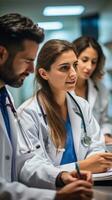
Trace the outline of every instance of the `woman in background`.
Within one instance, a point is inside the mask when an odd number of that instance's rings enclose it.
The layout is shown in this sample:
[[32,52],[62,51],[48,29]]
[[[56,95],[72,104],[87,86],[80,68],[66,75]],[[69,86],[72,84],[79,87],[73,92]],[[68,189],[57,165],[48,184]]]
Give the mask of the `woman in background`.
[[78,59],[77,73],[78,75],[77,82],[75,86],[75,94],[86,99],[89,103],[93,112],[93,113],[99,124],[101,129],[101,134],[105,135],[105,143],[112,143],[112,126],[109,121],[108,113],[108,109],[109,95],[108,91],[105,87],[101,81],[102,78],[104,74],[104,70],[105,58],[101,47],[97,41],[94,38],[86,36],[83,36],[73,41],[73,45],[77,53]]
[[[92,173],[103,172],[112,167],[112,153],[105,153],[103,144],[100,138],[100,129],[98,123],[92,115],[88,102],[82,98],[77,96],[73,99],[71,95],[77,80],[77,57],[72,44],[63,40],[50,40],[42,47],[38,55],[36,73],[36,81],[40,83],[40,88],[34,97],[28,100],[19,108],[18,112],[21,124],[25,129],[25,137],[28,145],[28,139],[29,141],[29,148],[37,148],[37,153],[34,158],[25,162],[20,174],[20,180],[26,184],[36,186],[41,181],[45,185],[55,184],[56,175],[59,170],[68,171],[74,170],[77,162],[81,169],[91,171]],[[84,115],[84,119],[87,132],[86,139],[84,132],[84,126],[81,114],[81,110]],[[23,155],[25,154],[24,147],[21,142],[21,151]],[[63,181],[65,185],[68,180],[65,179]]]

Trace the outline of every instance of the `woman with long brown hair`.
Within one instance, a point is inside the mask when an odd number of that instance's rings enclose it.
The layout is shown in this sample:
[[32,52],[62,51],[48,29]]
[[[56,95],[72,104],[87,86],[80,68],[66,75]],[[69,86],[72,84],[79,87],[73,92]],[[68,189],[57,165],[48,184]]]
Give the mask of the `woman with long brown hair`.
[[112,126],[109,120],[108,111],[109,97],[109,93],[107,89],[103,83],[102,82],[104,71],[105,57],[102,49],[100,44],[93,38],[88,36],[82,36],[73,41],[73,45],[77,54],[78,58],[77,75],[77,82],[75,86],[75,91],[76,95],[77,95],[84,98],[88,101],[90,105],[94,115],[100,126],[101,130],[101,134],[105,136],[105,143],[112,143]]
[[[77,96],[72,96],[73,92],[77,79],[77,57],[72,44],[66,41],[62,40],[50,40],[42,47],[38,55],[36,73],[36,81],[41,85],[37,91],[35,96],[29,100],[24,103],[19,109],[20,120],[22,124],[26,127],[25,137],[30,140],[31,147],[37,148],[38,161],[32,159],[32,162],[29,161],[25,163],[20,176],[22,180],[27,183],[31,181],[33,176],[35,176],[35,181],[34,185],[38,184],[39,179],[40,180],[48,184],[55,183],[55,179],[57,172],[62,170],[69,171],[74,170],[76,162],[79,164],[80,169],[89,170],[93,173],[101,172],[105,171],[112,166],[112,153],[104,153],[104,145],[100,138],[100,129],[98,124],[95,119],[92,115],[89,105],[85,100]],[[33,172],[29,171],[33,168]],[[67,180],[64,180],[65,185]]]

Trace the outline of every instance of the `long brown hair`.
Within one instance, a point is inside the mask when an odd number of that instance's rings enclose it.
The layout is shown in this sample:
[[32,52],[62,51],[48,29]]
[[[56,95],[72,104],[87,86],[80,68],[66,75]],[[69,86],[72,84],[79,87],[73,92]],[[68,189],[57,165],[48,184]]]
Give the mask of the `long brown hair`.
[[63,40],[53,39],[54,40],[50,40],[44,44],[40,51],[38,55],[37,61],[36,74],[35,80],[40,83],[41,88],[37,94],[38,96],[40,95],[42,102],[46,111],[47,116],[48,124],[50,128],[50,135],[53,142],[57,149],[62,148],[64,147],[66,139],[66,135],[64,123],[63,119],[61,118],[60,109],[59,105],[58,105],[53,97],[53,95],[50,87],[47,80],[43,79],[40,75],[39,72],[39,68],[43,68],[47,71],[50,71],[51,67],[51,66],[56,60],[63,52],[71,50],[75,52],[75,51],[73,48],[72,44],[67,41]]

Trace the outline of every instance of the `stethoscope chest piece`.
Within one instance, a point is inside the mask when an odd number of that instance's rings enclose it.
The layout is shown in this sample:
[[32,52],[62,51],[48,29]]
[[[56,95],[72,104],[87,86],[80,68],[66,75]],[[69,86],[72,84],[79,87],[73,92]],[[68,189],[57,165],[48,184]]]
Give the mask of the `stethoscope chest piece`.
[[82,137],[81,142],[84,147],[87,147],[91,145],[91,138],[88,136],[86,135]]
[[82,111],[79,105],[72,95],[68,92],[69,95],[77,106],[79,110],[82,121],[83,129],[84,127],[84,132],[81,139],[81,144],[85,147],[89,147],[90,146],[92,142],[91,139],[87,134],[87,130],[86,125]]

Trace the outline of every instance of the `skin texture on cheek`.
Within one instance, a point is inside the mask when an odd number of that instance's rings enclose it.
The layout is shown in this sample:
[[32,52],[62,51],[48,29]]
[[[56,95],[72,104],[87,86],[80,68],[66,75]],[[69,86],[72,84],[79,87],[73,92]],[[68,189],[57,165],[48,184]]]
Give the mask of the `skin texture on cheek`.
[[[76,71],[74,69],[74,63],[78,62],[75,54],[71,49],[70,51],[66,51],[59,56],[54,63],[50,66],[50,70],[49,71],[45,71],[47,78],[46,80],[48,81],[49,85],[53,91],[53,92],[57,93],[57,91],[62,93],[72,89],[74,89],[76,78]],[[42,72],[41,70],[41,74],[42,76]],[[43,73],[44,75],[44,72]]]
[[23,83],[23,81],[18,80],[20,79],[20,75],[16,75],[16,71],[15,71],[13,63],[14,57],[9,57],[5,63],[0,68],[0,78],[4,83],[9,85],[11,86],[18,87],[22,85]]
[[93,70],[96,68],[98,58],[98,54],[96,50],[94,48],[90,47],[89,47],[87,48],[81,52],[78,58],[78,62],[80,66],[84,67],[84,66],[88,68],[91,68],[92,66]]
[[37,43],[32,41],[26,40],[24,43],[24,49],[21,51],[19,51],[14,54],[11,52],[8,57],[5,63],[0,68],[0,78],[4,83],[14,87],[20,87],[23,83],[24,79],[31,73],[34,72],[34,67],[33,63],[37,53],[38,47]]

